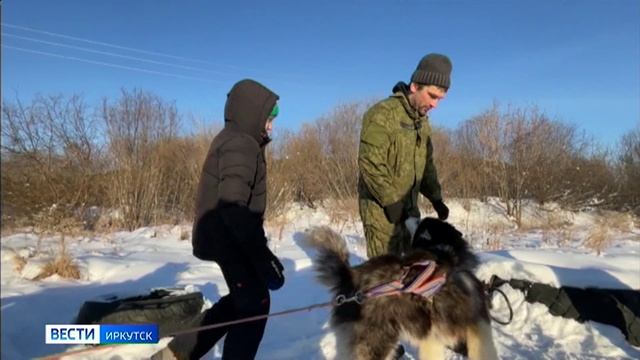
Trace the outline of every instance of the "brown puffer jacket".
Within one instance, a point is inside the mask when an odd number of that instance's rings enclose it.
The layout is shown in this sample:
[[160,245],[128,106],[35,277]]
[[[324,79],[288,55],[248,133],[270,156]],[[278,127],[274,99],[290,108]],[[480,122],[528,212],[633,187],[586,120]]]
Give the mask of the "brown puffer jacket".
[[[196,211],[192,238],[194,255],[200,259],[216,261],[220,248],[227,248],[230,242],[237,242],[244,247],[252,247],[250,243],[258,241],[266,242],[262,226],[263,215],[266,207],[266,165],[264,157],[264,147],[269,140],[264,131],[266,121],[278,98],[276,94],[258,82],[251,80],[242,80],[234,85],[228,95],[225,107],[225,127],[213,140],[204,163],[199,183],[196,201]],[[226,246],[220,247],[220,242],[224,242]]]

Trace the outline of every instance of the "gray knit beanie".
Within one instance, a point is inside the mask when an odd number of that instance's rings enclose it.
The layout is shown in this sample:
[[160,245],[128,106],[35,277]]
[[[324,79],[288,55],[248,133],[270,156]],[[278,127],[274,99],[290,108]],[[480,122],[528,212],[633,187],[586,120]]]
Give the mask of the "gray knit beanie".
[[450,88],[450,76],[452,68],[452,64],[450,60],[447,56],[435,53],[431,53],[424,56],[420,61],[416,69],[411,77],[411,82],[428,85],[434,85],[442,87],[446,89]]

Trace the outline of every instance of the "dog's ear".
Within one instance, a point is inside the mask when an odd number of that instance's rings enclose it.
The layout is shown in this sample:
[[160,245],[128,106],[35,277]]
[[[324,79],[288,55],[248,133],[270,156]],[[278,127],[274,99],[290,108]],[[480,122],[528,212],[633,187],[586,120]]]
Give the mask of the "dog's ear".
[[458,238],[462,238],[463,236],[462,232],[459,231],[456,227],[451,224],[447,222],[443,222],[443,224],[445,224],[449,227],[451,232]]

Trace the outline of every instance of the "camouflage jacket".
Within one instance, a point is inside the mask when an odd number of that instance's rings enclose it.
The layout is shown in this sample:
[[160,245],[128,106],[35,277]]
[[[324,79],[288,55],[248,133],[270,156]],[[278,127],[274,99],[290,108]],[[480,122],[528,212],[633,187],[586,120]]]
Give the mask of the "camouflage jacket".
[[[408,213],[413,216],[419,216],[417,205],[418,191],[432,201],[441,200],[441,191],[432,157],[431,130],[428,118],[422,116],[410,105],[406,96],[406,84],[400,83],[394,89],[393,95],[377,103],[365,113],[362,126],[359,148],[358,162],[359,172],[359,196],[361,204],[365,201],[366,206],[376,206],[381,208],[402,200]],[[365,213],[362,221],[367,222]]]

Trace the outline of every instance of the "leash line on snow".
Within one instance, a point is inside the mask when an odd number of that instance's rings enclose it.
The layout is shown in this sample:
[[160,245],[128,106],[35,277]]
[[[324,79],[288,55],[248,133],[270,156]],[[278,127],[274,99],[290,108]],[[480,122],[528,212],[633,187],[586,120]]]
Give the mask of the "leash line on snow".
[[[182,331],[177,331],[166,335],[163,337],[172,337],[205,330],[233,325],[265,319],[271,317],[281,316],[305,311],[309,311],[325,307],[341,305],[343,302],[337,299],[327,302],[319,303],[303,307],[289,309],[278,312],[239,319],[231,321],[190,328]],[[106,344],[93,347],[58,353],[51,355],[39,358],[41,360],[57,360],[67,356],[75,355],[108,349],[131,344]]]
[[290,309],[268,314],[260,315],[219,323],[201,326],[171,333],[165,336],[169,337],[173,337],[201,331],[233,325],[249,322],[265,319],[271,317],[286,315],[306,311],[310,311],[319,308],[337,305],[336,301],[331,301],[329,302],[319,303],[304,307]]

